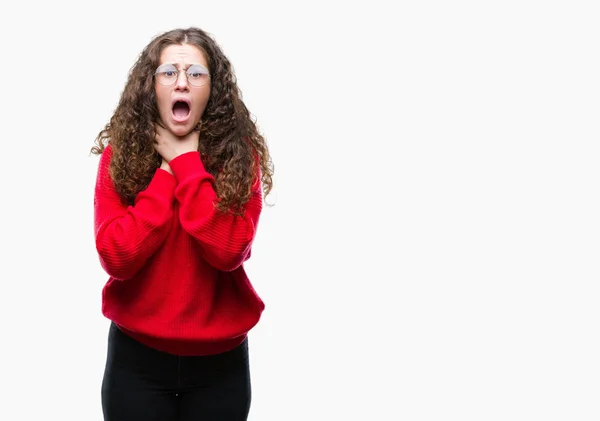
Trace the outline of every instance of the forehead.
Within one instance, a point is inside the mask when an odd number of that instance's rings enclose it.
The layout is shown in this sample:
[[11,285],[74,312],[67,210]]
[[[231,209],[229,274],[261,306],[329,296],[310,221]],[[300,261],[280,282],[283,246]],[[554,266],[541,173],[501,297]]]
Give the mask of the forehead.
[[161,52],[159,65],[167,63],[199,64],[201,64],[208,68],[208,64],[204,53],[198,48],[192,45],[186,44],[180,45],[170,45],[164,48],[162,52]]

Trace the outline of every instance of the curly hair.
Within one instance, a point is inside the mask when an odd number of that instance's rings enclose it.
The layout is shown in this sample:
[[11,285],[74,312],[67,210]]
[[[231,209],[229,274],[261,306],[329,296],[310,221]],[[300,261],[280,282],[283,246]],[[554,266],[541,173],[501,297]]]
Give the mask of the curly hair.
[[205,54],[209,67],[211,88],[208,102],[200,122],[199,152],[206,170],[215,178],[216,206],[220,211],[242,214],[244,206],[250,199],[252,187],[259,174],[263,195],[267,196],[272,189],[273,164],[264,137],[260,134],[255,122],[243,101],[231,63],[208,33],[198,28],[171,30],[155,37],[143,50],[129,72],[128,79],[117,106],[110,120],[96,138],[90,153],[100,155],[109,143],[113,151],[109,171],[116,189],[124,204],[133,204],[137,194],[148,186],[156,170],[161,165],[161,158],[154,147],[155,131],[154,124],[159,118],[155,92],[153,74],[158,65],[162,51],[166,46],[187,44],[195,46]]

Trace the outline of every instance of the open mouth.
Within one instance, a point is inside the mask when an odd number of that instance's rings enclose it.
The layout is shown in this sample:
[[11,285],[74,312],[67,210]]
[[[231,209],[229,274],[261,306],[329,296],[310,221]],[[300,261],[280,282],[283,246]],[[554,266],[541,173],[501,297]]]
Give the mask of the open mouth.
[[172,110],[173,115],[175,119],[176,120],[180,121],[184,120],[189,116],[190,112],[190,106],[188,102],[182,100],[178,100],[173,103]]

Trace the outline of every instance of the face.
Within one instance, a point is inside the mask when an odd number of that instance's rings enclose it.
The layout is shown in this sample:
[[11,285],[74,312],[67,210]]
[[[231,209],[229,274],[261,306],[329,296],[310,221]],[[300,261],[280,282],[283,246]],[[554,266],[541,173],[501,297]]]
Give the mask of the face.
[[[165,127],[177,136],[183,136],[191,132],[199,122],[204,111],[210,95],[210,81],[205,73],[209,67],[203,52],[195,46],[184,44],[182,45],[169,45],[162,51],[158,68],[162,76],[156,75],[154,84],[159,115]],[[203,83],[203,86],[193,86]]]

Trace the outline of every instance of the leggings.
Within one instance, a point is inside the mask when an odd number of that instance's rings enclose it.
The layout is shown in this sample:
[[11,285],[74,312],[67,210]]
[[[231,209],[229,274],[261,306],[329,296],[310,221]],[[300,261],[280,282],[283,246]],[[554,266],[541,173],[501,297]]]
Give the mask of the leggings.
[[251,400],[251,389],[247,339],[235,349],[218,355],[182,357],[162,352],[145,346],[124,333],[112,322],[108,337],[108,349],[105,370],[101,389],[102,407],[105,421],[247,421]]

